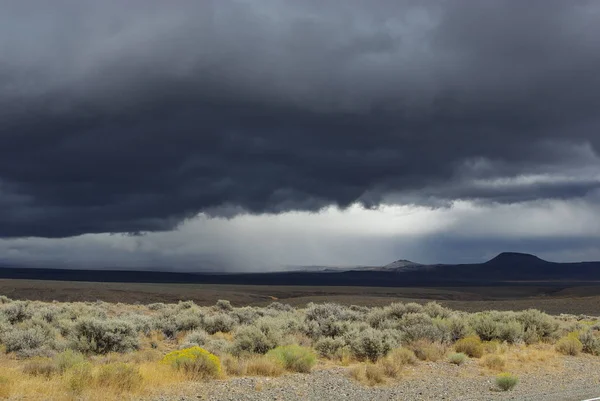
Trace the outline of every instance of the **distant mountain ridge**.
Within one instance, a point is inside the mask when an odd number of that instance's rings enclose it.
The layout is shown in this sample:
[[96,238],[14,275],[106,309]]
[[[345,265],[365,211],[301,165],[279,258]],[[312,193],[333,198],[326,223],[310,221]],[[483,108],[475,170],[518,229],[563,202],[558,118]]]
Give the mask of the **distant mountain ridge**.
[[282,285],[296,285],[317,286],[321,285],[374,286],[388,287],[401,286],[446,286],[469,285],[512,285],[516,282],[521,283],[542,283],[553,282],[559,285],[568,282],[586,283],[592,281],[600,281],[600,262],[555,263],[544,260],[534,255],[514,252],[504,252],[486,262],[471,264],[447,264],[425,265],[402,259],[393,262],[387,265],[376,267],[363,267],[346,269],[314,267],[308,270],[262,273],[216,273],[212,272],[194,273],[184,273],[164,271],[100,270],[80,270],[10,267],[0,267],[0,278],[10,279],[74,281],[107,282],[189,283],[225,284]]

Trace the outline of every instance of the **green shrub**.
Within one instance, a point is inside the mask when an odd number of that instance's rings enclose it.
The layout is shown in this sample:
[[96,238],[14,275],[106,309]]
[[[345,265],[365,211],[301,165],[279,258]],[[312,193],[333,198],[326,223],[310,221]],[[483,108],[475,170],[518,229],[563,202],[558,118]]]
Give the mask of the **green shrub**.
[[130,391],[140,387],[142,383],[142,377],[137,367],[124,363],[114,363],[101,366],[97,375],[96,380],[97,384],[102,387],[114,389],[120,391]]
[[53,361],[57,369],[61,374],[68,370],[74,366],[85,363],[86,359],[82,353],[69,349],[68,349],[54,356]]
[[583,345],[581,341],[577,338],[573,336],[564,336],[556,343],[555,347],[557,351],[565,355],[569,355],[574,356],[578,355],[583,349]]
[[454,346],[455,351],[459,353],[463,353],[470,357],[475,358],[479,358],[484,354],[484,349],[481,341],[478,337],[472,336],[461,339],[456,342]]
[[80,394],[84,389],[91,387],[93,383],[93,379],[92,366],[88,361],[84,363],[78,364],[70,368],[67,372],[66,384],[69,390],[76,394]]
[[167,353],[161,362],[171,365],[176,369],[185,372],[185,374],[194,379],[198,379],[215,378],[221,376],[221,366],[220,359],[215,355],[200,347],[193,347]]
[[501,373],[496,376],[495,381],[496,385],[499,389],[503,391],[507,391],[513,389],[517,385],[519,381],[518,377],[509,373]]
[[467,355],[461,352],[457,353],[453,353],[449,355],[448,359],[450,363],[457,365],[461,365],[466,361],[467,357]]
[[105,354],[111,352],[126,352],[134,350],[139,347],[138,334],[131,323],[121,320],[102,320],[95,318],[87,318],[77,322],[73,330],[73,344],[76,349],[84,353]]
[[311,349],[293,344],[294,345],[280,346],[268,352],[267,356],[277,361],[288,371],[304,373],[308,373],[316,363],[316,355]]

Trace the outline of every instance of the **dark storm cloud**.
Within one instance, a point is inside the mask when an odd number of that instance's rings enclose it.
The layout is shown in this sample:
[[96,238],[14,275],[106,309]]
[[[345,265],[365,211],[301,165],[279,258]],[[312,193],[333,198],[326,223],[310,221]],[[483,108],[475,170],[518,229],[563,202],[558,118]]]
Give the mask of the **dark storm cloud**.
[[[387,199],[423,203],[463,199],[509,202],[536,199],[582,197],[598,189],[599,177],[600,41],[600,7],[594,1],[328,1],[220,1],[209,2],[109,1],[3,2],[0,17],[0,236],[69,236],[83,233],[167,230],[199,212],[282,212],[295,209],[314,210],[330,204],[345,206],[359,201],[371,206]],[[523,177],[542,175],[546,179],[518,181]],[[554,179],[554,174],[566,171],[572,176]],[[515,181],[497,184],[502,178]]]

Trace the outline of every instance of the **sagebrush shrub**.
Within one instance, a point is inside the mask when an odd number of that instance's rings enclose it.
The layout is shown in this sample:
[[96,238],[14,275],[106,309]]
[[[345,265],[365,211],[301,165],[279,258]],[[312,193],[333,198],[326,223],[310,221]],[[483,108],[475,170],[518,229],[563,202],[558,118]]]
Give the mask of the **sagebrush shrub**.
[[37,327],[32,327],[25,329],[17,329],[15,328],[11,331],[6,332],[1,335],[1,340],[5,347],[7,353],[12,352],[20,353],[24,356],[30,356],[35,354],[35,352],[50,345],[52,338],[48,338],[48,333]]
[[452,311],[449,309],[442,306],[434,301],[426,303],[423,307],[423,312],[433,318],[447,319],[452,316]]
[[214,315],[205,317],[203,323],[203,327],[206,332],[210,334],[214,334],[218,332],[226,333],[230,332],[234,329],[236,322],[232,317],[225,313],[219,313]]
[[221,363],[219,358],[215,355],[200,347],[193,347],[167,353],[161,362],[170,365],[176,369],[182,371],[191,378],[196,379],[216,378],[221,375]]
[[470,324],[474,331],[479,337],[482,341],[490,341],[499,338],[501,331],[502,323],[497,321],[489,314],[489,313],[485,312],[476,314],[471,317]]
[[234,341],[232,348],[232,353],[235,355],[239,355],[245,353],[249,353],[264,354],[279,345],[281,341],[281,333],[274,328],[270,330],[261,330],[261,328],[254,326],[242,326],[235,332]]
[[191,332],[187,334],[184,340],[185,343],[191,344],[199,346],[203,346],[209,339],[209,335],[204,330],[200,329]]
[[597,356],[600,355],[600,338],[597,337],[592,330],[588,330],[582,332],[579,336],[579,340],[582,344],[582,351],[589,354]]
[[167,308],[167,307],[164,303],[160,302],[161,303],[154,303],[150,304],[147,306],[149,310],[156,311],[161,310]]
[[541,338],[551,338],[557,334],[559,327],[558,321],[551,316],[535,309],[528,309],[517,314],[517,320],[521,322],[525,331],[531,331]]
[[346,339],[352,354],[357,360],[369,360],[373,362],[386,355],[392,349],[399,345],[397,339],[392,336],[391,333],[368,328],[368,329],[358,332],[351,332]]
[[280,346],[275,348],[267,353],[267,356],[272,358],[282,365],[288,371],[304,373],[308,373],[316,363],[316,354],[309,348],[293,344],[294,345]]
[[105,354],[111,352],[126,352],[134,350],[139,347],[138,336],[134,326],[130,323],[122,320],[113,319],[109,320],[102,320],[94,318],[88,318],[78,321],[73,329],[73,344],[76,349],[84,353]]
[[444,336],[444,332],[439,325],[436,325],[433,318],[424,313],[407,313],[398,321],[398,329],[405,333],[406,341],[411,342],[422,340],[426,340],[432,342],[440,341],[441,342],[445,340]]
[[227,312],[231,312],[234,309],[230,301],[226,300],[218,300],[215,305],[215,308],[221,311]]
[[449,338],[452,343],[466,337],[471,333],[471,329],[466,319],[457,316],[453,316],[446,320],[446,322],[448,329]]
[[265,308],[270,309],[280,312],[290,312],[294,310],[294,309],[291,305],[278,302],[273,302],[270,304]]
[[22,322],[32,317],[32,312],[29,307],[29,302],[25,301],[14,301],[10,303],[3,304],[0,311],[7,319],[11,324],[14,324]]
[[505,322],[500,326],[498,335],[498,339],[505,341],[512,344],[517,343],[523,341],[525,332],[523,325],[519,321],[515,320],[510,320]]
[[330,359],[339,358],[341,349],[346,346],[346,341],[342,338],[335,338],[325,337],[318,340],[314,345],[315,350],[319,353],[320,356]]

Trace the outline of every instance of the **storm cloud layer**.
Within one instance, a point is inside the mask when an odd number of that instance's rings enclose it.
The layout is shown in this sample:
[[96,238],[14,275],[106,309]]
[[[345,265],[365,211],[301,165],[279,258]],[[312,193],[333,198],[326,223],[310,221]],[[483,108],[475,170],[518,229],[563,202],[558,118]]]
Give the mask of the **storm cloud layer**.
[[221,216],[315,210],[332,205],[346,207],[358,202],[370,207],[383,203],[437,206],[458,200],[506,204],[547,200],[597,199],[600,188],[600,3],[593,1],[335,1],[102,1],[0,2],[0,237],[66,237],[89,233],[167,231],[199,213]]

